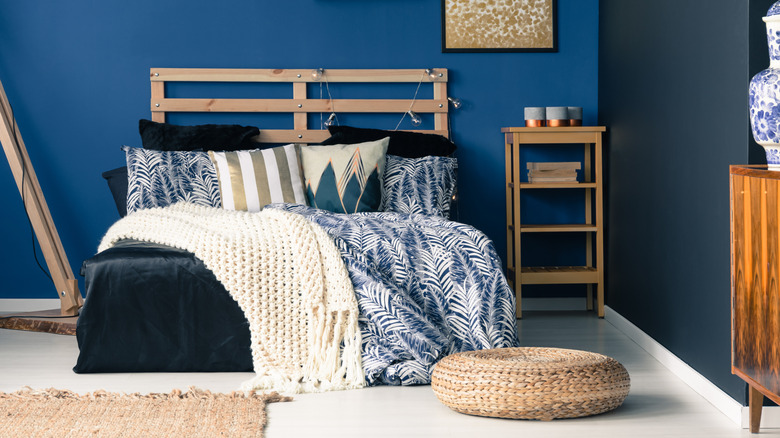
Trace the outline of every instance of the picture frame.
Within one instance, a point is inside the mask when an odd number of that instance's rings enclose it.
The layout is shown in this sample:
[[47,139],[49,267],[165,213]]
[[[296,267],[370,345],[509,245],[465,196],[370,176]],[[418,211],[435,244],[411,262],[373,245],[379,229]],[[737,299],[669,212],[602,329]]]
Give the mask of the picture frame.
[[442,10],[442,53],[495,52],[558,52],[557,29],[557,0],[482,0],[478,2],[471,0],[441,0]]

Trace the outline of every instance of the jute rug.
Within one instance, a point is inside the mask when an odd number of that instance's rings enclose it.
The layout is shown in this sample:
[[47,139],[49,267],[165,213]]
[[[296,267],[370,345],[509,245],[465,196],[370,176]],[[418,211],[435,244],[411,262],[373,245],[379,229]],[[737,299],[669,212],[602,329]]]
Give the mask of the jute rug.
[[99,437],[262,437],[266,419],[266,403],[292,400],[277,393],[246,396],[242,393],[221,394],[191,388],[186,392],[175,390],[168,394],[154,393],[146,395],[137,394],[122,394],[99,391],[83,396],[70,391],[53,389],[37,390],[27,388],[13,393],[0,393],[0,437],[56,437],[60,438]]

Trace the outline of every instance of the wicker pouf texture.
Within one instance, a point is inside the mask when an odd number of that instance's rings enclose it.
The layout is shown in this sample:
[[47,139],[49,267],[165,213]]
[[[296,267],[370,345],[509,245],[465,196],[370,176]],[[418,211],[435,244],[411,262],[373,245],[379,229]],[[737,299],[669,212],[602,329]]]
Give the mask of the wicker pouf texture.
[[482,416],[521,419],[551,420],[558,418],[572,418],[600,414],[614,409],[621,405],[630,391],[630,377],[623,365],[611,358],[597,353],[567,349],[526,347],[481,350],[458,353],[446,357],[437,364],[432,375],[432,389],[442,403],[460,413]]

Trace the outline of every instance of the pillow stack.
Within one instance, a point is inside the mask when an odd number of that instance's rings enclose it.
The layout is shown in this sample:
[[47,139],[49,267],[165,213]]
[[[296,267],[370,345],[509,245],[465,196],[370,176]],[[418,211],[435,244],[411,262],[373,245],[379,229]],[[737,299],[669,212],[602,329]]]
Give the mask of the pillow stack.
[[457,161],[449,156],[456,148],[451,141],[439,135],[337,126],[328,127],[332,136],[320,145],[301,146],[292,144],[264,149],[253,148],[260,129],[235,125],[212,125],[180,126],[141,120],[139,126],[143,148],[124,147],[127,167],[104,172],[121,217],[143,208],[160,207],[182,201],[234,210],[257,211],[271,203],[298,203],[338,213],[352,213],[381,211],[449,217],[450,204],[455,190]]

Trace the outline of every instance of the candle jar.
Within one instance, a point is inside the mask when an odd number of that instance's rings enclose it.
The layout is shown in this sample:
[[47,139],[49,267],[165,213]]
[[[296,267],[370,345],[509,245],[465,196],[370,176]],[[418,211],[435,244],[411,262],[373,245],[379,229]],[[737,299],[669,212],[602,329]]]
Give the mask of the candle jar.
[[569,122],[568,107],[546,107],[547,123],[547,127],[558,127],[569,126]]
[[568,107],[568,117],[570,126],[582,126],[582,116],[583,114],[582,107]]
[[524,110],[525,127],[542,127],[546,126],[546,111],[544,107],[525,107]]

